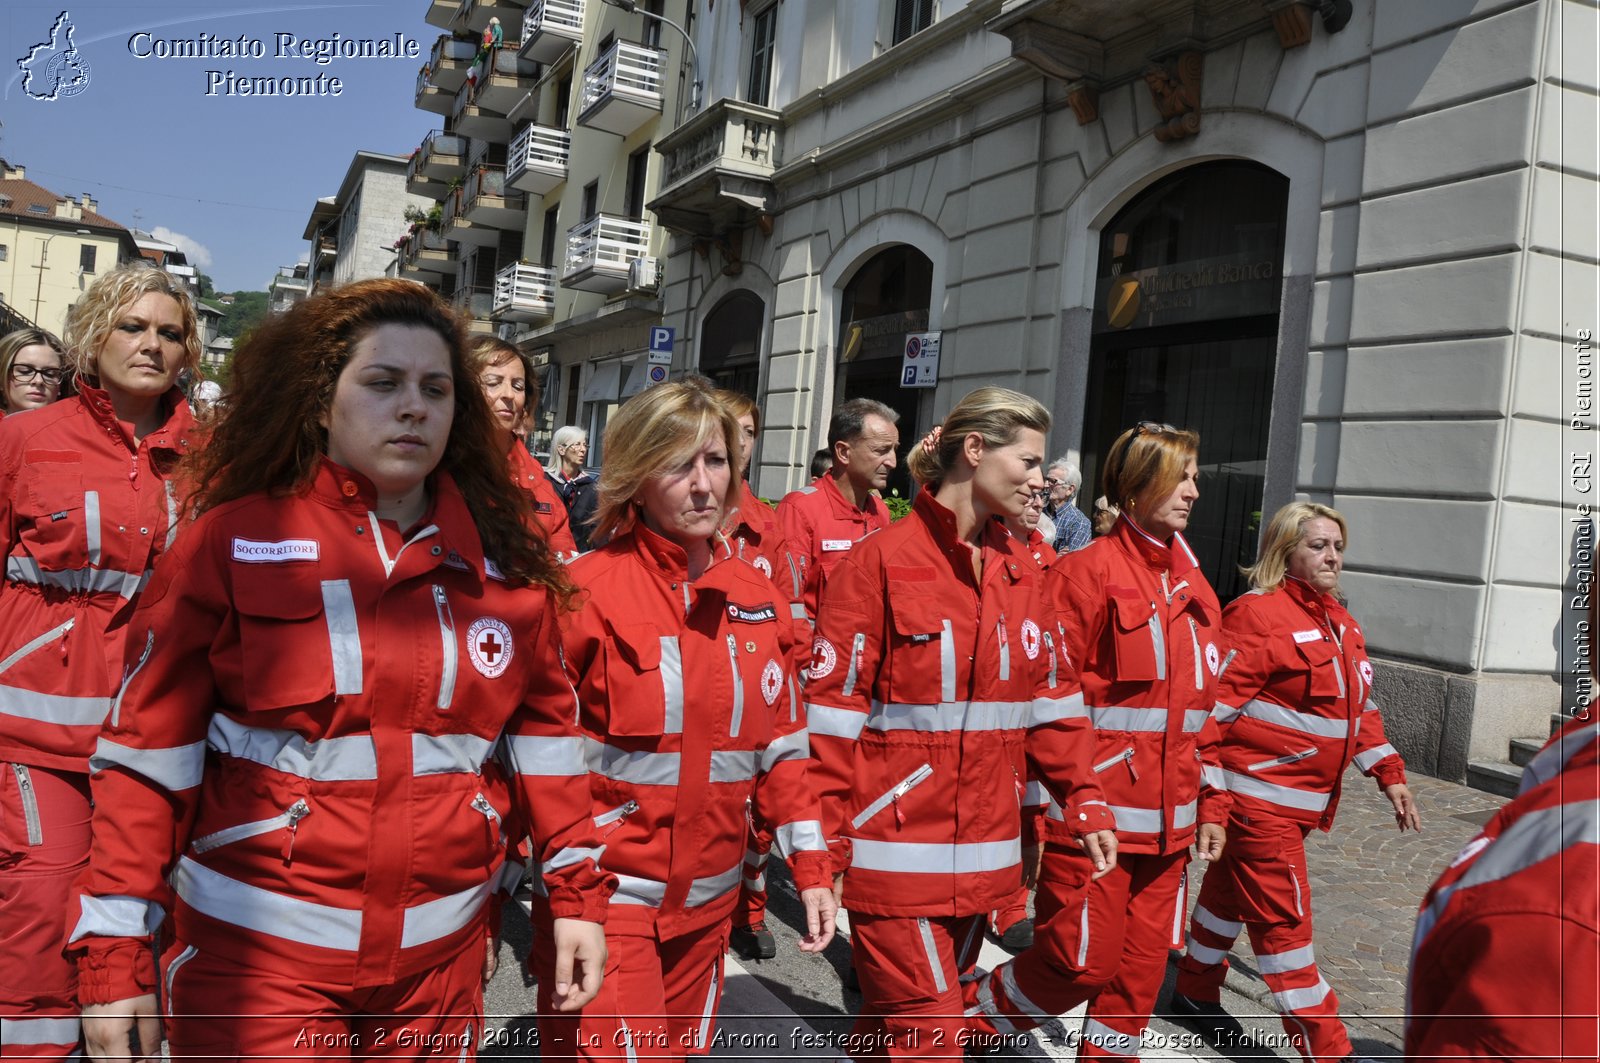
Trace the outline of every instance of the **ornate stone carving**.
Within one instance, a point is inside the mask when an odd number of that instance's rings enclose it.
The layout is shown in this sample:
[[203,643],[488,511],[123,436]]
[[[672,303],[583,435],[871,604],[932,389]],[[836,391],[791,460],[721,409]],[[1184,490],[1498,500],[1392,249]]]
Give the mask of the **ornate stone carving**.
[[1195,135],[1199,131],[1203,54],[1197,51],[1187,51],[1179,54],[1174,61],[1151,66],[1144,75],[1157,111],[1162,121],[1155,129],[1156,139],[1165,143]]

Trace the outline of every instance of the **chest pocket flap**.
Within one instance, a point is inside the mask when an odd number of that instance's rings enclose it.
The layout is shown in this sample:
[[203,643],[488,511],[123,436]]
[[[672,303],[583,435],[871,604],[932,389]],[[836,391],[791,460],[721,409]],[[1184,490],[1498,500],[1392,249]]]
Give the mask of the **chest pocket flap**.
[[1116,680],[1147,682],[1165,678],[1166,651],[1163,626],[1147,598],[1114,594],[1108,599]]
[[682,663],[677,639],[668,638],[664,641],[660,631],[651,625],[606,623],[611,636],[605,647],[606,727],[609,732],[621,735],[657,735],[682,732],[683,688]]
[[1312,699],[1336,699],[1344,693],[1342,667],[1335,644],[1330,639],[1325,638],[1295,643],[1296,654],[1309,674],[1308,694]]
[[[249,710],[270,710],[317,703],[334,694],[334,646],[353,640],[359,656],[359,639],[352,606],[347,624],[324,609],[325,591],[315,566],[301,564],[240,566],[234,573],[233,597],[239,624],[240,651],[243,662],[243,702]],[[336,599],[340,588],[348,600],[348,583],[333,580],[328,591]]]
[[898,637],[889,654],[888,662],[892,701],[904,703],[954,702],[957,686],[957,661],[955,635],[949,611],[931,591],[907,590],[907,585],[891,583],[887,589],[893,630]]

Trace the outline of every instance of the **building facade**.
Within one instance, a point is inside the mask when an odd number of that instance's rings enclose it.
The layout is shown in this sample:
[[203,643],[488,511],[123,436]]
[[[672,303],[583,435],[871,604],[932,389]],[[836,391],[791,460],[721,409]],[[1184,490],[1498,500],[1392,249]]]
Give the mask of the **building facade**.
[[[1571,347],[1587,342],[1596,300],[1596,9],[1574,0],[1373,1],[1321,4],[1272,0],[755,0],[711,5],[696,34],[708,68],[707,106],[659,140],[665,172],[652,209],[674,233],[664,277],[665,322],[678,330],[678,371],[693,369],[758,396],[767,415],[754,482],[769,497],[796,486],[838,400],[868,394],[902,412],[902,440],[917,438],[973,386],[1000,382],[1041,398],[1054,411],[1053,450],[1080,450],[1089,485],[1114,435],[1143,418],[1200,430],[1201,495],[1191,538],[1223,597],[1238,593],[1264,516],[1296,497],[1336,504],[1353,524],[1344,585],[1379,662],[1378,689],[1394,744],[1424,772],[1481,783],[1513,738],[1541,736],[1564,704],[1567,567],[1580,550],[1562,507]],[[907,333],[940,335],[935,388],[902,388]]]
[[407,209],[426,210],[432,201],[406,190],[407,158],[363,150],[355,152],[336,195],[319,199],[310,214],[303,235],[311,243],[308,276],[312,293],[320,287],[385,276],[392,270],[398,251],[394,244],[394,234],[405,230]]

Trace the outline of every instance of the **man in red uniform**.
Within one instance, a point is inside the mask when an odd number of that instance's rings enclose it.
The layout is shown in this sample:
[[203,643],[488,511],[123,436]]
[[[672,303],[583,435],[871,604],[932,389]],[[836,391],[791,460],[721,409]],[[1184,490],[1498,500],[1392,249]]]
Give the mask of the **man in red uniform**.
[[846,401],[835,412],[829,424],[828,443],[834,457],[831,473],[784,497],[777,510],[779,524],[793,554],[806,564],[803,603],[808,617],[814,622],[818,600],[828,574],[865,534],[889,526],[888,508],[872,492],[886,486],[890,472],[897,466],[896,451],[899,443],[898,414],[885,404],[864,397]]

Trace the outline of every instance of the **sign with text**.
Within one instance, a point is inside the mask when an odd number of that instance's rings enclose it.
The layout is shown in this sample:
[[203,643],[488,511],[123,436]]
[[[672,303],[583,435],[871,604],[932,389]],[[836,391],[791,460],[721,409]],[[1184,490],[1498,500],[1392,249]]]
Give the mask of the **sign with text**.
[[662,326],[652,326],[649,333],[648,365],[671,365],[675,339],[675,328]]
[[941,331],[907,332],[902,363],[901,386],[905,388],[931,388],[937,385],[941,339]]

